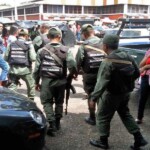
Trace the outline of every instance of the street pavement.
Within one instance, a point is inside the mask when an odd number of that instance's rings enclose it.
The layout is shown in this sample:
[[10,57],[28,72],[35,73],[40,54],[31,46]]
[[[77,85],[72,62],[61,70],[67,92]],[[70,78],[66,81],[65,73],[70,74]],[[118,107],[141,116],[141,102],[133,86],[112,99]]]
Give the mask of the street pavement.
[[[75,86],[77,93],[75,94],[71,94],[68,105],[68,115],[64,115],[61,121],[61,129],[57,134],[56,132],[56,137],[50,137],[46,136],[46,144],[44,150],[97,150],[101,148],[96,148],[90,145],[89,142],[90,138],[99,138],[99,135],[96,126],[91,126],[85,123],[84,118],[89,115],[88,114],[87,100],[82,99],[85,95],[83,88],[82,80],[82,76],[80,75],[79,74],[78,81],[73,81],[73,85]],[[111,126],[111,130],[109,140],[110,149],[113,150],[130,150],[129,146],[134,142],[133,136],[129,134],[120,119],[117,112],[112,120]],[[144,121],[142,125],[140,125],[141,131],[148,142],[150,142],[150,108],[150,99],[146,105]],[[132,116],[136,118],[138,101],[139,95],[139,89],[136,89],[132,92],[129,106]],[[43,108],[40,102],[39,94],[41,93],[37,92],[36,93],[35,101],[38,107],[43,111]],[[18,88],[18,92],[23,94],[26,95],[26,87],[23,81],[21,81],[22,85],[22,86]],[[142,149],[143,150],[150,150],[150,144],[147,145],[147,146]],[[75,56],[77,50],[77,46],[73,51]],[[64,106],[65,108],[65,104],[64,102]]]

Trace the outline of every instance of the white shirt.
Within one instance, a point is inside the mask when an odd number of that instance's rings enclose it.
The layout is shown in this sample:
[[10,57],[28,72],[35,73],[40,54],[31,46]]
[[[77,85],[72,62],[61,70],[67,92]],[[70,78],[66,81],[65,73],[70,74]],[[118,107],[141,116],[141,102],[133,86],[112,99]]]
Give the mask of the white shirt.
[[17,40],[17,38],[13,35],[9,35],[7,42],[7,44],[9,44]]

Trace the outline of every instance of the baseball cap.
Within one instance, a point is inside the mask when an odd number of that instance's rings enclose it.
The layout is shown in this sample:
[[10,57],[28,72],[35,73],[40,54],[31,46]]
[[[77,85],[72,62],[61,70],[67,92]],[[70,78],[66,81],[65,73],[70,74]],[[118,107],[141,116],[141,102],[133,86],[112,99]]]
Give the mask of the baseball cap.
[[62,38],[62,31],[57,27],[53,27],[49,29],[48,36],[51,35],[60,35]]
[[103,44],[112,45],[118,45],[119,41],[119,36],[117,35],[111,34],[107,34],[109,35],[105,35],[103,39]]
[[81,29],[81,33],[86,32],[90,30],[94,30],[93,26],[90,24],[84,24]]
[[28,35],[29,33],[27,29],[21,29],[19,32],[19,34]]

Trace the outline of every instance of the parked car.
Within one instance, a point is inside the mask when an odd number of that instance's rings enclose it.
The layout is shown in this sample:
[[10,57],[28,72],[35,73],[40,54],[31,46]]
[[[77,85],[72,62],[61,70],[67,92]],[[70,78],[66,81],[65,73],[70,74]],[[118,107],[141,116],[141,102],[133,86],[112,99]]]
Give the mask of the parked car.
[[125,51],[133,57],[137,63],[138,64],[140,63],[144,56],[146,51],[150,48],[150,32],[149,28],[150,24],[150,19],[122,19],[122,23],[120,27],[121,28],[113,29],[109,29],[105,30],[105,34],[115,34],[119,35],[120,39],[119,45],[120,49],[124,50]]
[[3,87],[0,87],[0,144],[1,148],[0,149],[7,150],[13,149],[14,150],[41,150],[43,147],[45,143],[45,138],[47,126],[45,117],[41,111],[36,105],[35,103],[30,100],[26,97],[18,93]]

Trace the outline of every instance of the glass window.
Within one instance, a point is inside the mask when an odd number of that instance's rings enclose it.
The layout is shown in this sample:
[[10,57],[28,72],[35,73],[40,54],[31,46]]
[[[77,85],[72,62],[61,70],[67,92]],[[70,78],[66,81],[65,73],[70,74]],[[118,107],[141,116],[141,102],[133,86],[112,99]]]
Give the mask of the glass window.
[[19,15],[25,14],[24,13],[24,9],[19,9],[17,10],[18,14]]
[[3,16],[11,16],[11,11],[4,11],[3,14]]
[[100,14],[101,8],[102,7],[96,6],[85,6],[84,9],[84,13],[87,14]]
[[129,4],[128,7],[128,12],[131,13],[144,13],[146,11],[147,13],[148,9],[148,6],[142,5],[135,5]]
[[39,7],[29,7],[31,8],[26,8],[25,11],[26,14],[30,14],[39,13]]
[[80,6],[65,6],[65,13],[77,14],[81,14],[82,11],[82,7]]
[[44,13],[62,13],[63,9],[64,8],[60,5],[44,5],[43,9]]

